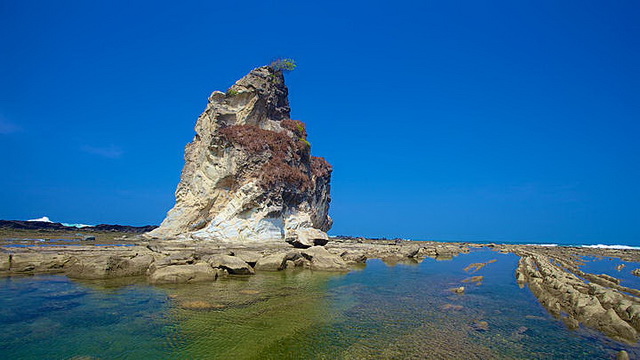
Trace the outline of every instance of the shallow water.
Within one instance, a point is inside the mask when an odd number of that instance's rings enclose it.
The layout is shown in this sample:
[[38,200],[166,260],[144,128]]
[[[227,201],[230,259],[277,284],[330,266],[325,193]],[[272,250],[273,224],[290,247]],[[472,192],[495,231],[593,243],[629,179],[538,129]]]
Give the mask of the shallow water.
[[[151,287],[141,279],[77,282],[55,275],[0,278],[0,359],[65,359],[79,356],[109,359],[194,358],[198,359],[303,358],[453,358],[476,359],[512,358],[532,359],[585,358],[613,358],[617,350],[624,349],[637,356],[638,348],[611,341],[590,330],[569,331],[542,308],[527,288],[520,289],[513,278],[518,257],[481,249],[445,262],[427,259],[419,263],[386,264],[379,260],[370,260],[365,268],[345,274],[336,274],[305,271],[286,271],[224,280],[209,284]],[[488,261],[497,259],[471,275],[463,270],[468,264]],[[614,269],[616,263],[604,259],[587,262],[588,266],[599,266]],[[481,285],[460,282],[471,276],[484,276]],[[465,294],[457,295],[447,289],[465,285]],[[487,330],[478,329],[477,321],[486,321]],[[636,264],[628,264],[626,269],[635,268]]]
[[[596,274],[605,274],[621,280],[620,285],[636,289],[640,289],[640,277],[636,276],[631,273],[633,269],[640,268],[639,264],[631,262],[623,261],[619,259],[589,257],[583,257],[584,265],[580,266],[580,269],[585,272]],[[625,265],[620,270],[615,268],[620,265]]]

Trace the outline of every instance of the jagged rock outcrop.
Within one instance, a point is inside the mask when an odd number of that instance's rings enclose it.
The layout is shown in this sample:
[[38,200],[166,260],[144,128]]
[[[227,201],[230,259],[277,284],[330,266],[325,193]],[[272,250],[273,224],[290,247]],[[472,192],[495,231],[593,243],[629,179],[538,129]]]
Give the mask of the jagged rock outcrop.
[[561,258],[552,258],[526,250],[519,250],[521,256],[516,273],[516,278],[521,287],[526,283],[531,291],[551,314],[562,319],[569,328],[578,328],[579,322],[598,330],[615,339],[630,343],[637,343],[640,327],[640,298],[636,297],[637,290],[623,287],[614,282],[609,280],[610,276],[595,275],[582,272]]
[[298,239],[300,234],[310,234],[307,230],[316,229],[323,233],[330,229],[332,222],[329,216],[331,166],[324,159],[310,155],[310,145],[306,139],[306,129],[302,122],[290,119],[288,92],[282,72],[267,65],[253,70],[237,82],[225,93],[218,91],[212,93],[206,108],[197,120],[195,138],[185,147],[185,163],[176,193],[176,203],[160,226],[146,236],[167,239],[187,236],[196,239],[246,243],[256,241],[285,241],[311,246],[316,237],[321,241],[327,237],[314,235],[314,239]]

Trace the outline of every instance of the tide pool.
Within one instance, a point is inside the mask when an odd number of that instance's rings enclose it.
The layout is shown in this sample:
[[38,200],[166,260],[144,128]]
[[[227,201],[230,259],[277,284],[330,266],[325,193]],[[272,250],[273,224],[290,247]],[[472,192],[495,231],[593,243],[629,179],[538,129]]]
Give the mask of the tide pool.
[[[0,278],[0,359],[227,359],[337,358],[342,359],[384,358],[545,359],[572,358],[613,358],[618,350],[626,349],[633,356],[640,355],[636,347],[615,342],[589,329],[568,330],[561,321],[550,316],[526,287],[519,288],[514,277],[518,256],[486,250],[477,250],[443,261],[428,258],[420,262],[385,263],[380,260],[369,260],[366,266],[345,274],[313,272],[306,270],[286,271],[225,279],[213,283],[167,286],[150,286],[142,279],[124,279],[109,281],[73,281],[63,276],[49,275]],[[617,260],[589,259],[585,268],[614,270]],[[473,263],[487,263],[479,271],[470,274],[463,269]],[[464,294],[455,294],[449,289],[465,286]],[[483,276],[472,282],[462,282],[472,276]],[[638,264],[628,263],[626,271]],[[632,283],[634,277],[623,280]]]

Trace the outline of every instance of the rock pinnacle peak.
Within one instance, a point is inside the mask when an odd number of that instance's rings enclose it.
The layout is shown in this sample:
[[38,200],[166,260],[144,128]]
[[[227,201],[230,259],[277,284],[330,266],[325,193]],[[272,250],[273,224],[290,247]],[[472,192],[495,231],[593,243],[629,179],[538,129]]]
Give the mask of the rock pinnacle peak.
[[331,166],[322,158],[312,157],[304,123],[290,119],[288,92],[282,72],[270,66],[264,66],[252,70],[224,92],[214,91],[209,98],[206,108],[197,121],[195,138],[185,147],[185,163],[176,192],[176,202],[159,228],[147,234],[151,238],[177,238],[186,237],[203,240],[241,242],[287,241],[295,245],[303,247],[325,242],[332,222],[329,216]]

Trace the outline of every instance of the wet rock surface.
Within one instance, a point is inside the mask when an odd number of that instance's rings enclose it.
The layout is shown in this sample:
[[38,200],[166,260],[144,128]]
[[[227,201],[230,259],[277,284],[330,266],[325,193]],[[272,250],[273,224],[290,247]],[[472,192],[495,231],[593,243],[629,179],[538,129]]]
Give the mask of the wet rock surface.
[[[554,316],[561,319],[570,328],[575,329],[581,324],[601,332],[614,339],[629,343],[637,343],[640,326],[640,292],[636,289],[620,286],[620,279],[604,274],[590,274],[578,269],[582,262],[579,256],[595,255],[582,250],[560,249],[547,249],[532,247],[520,247],[512,250],[521,257],[515,276],[521,286],[527,285],[543,306]],[[628,260],[639,255],[626,252],[623,256]],[[603,252],[612,256],[614,252]]]
[[[352,239],[329,239],[324,246],[316,245],[305,248],[299,248],[285,242],[265,244],[231,244],[227,242],[171,240],[160,241],[138,238],[130,243],[109,245],[87,242],[66,246],[39,246],[35,243],[26,247],[0,246],[0,276],[58,273],[79,279],[108,279],[138,276],[153,284],[167,284],[209,282],[237,276],[250,276],[256,272],[269,271],[273,272],[306,269],[314,271],[343,272],[363,265],[367,259],[381,259],[388,265],[417,263],[428,257],[439,260],[452,258],[480,245],[459,243],[442,243],[423,241]],[[586,257],[617,258],[631,262],[640,262],[640,252],[629,250],[538,247],[534,246],[494,245],[493,251],[513,253],[521,257],[514,277],[521,286],[527,286],[545,308],[572,330],[583,326],[597,330],[614,339],[628,343],[637,343],[640,328],[640,290],[623,286],[616,272],[591,274],[582,270]],[[475,273],[494,262],[490,261],[468,264],[464,269],[468,276],[442,290],[463,301],[472,295],[472,289],[486,281],[485,276]],[[442,308],[443,311],[459,311],[463,305],[453,304]],[[191,308],[215,309],[204,305],[192,304]]]
[[325,245],[315,245],[301,249],[285,242],[274,244],[230,244],[226,242],[170,240],[166,241],[152,241],[142,238],[132,243],[104,246],[87,242],[65,246],[40,246],[36,244],[25,247],[0,246],[0,275],[11,275],[49,273],[63,273],[72,278],[85,279],[106,279],[137,276],[147,276],[149,283],[186,283],[200,281],[214,281],[219,277],[229,275],[251,275],[258,271],[278,271],[297,268],[318,271],[348,271],[351,266],[358,266],[365,263],[367,259],[379,258],[394,264],[400,262],[420,262],[428,253],[435,258],[441,256],[452,257],[469,249],[461,244],[441,244],[430,242],[363,240],[358,242],[336,239],[327,241]]

